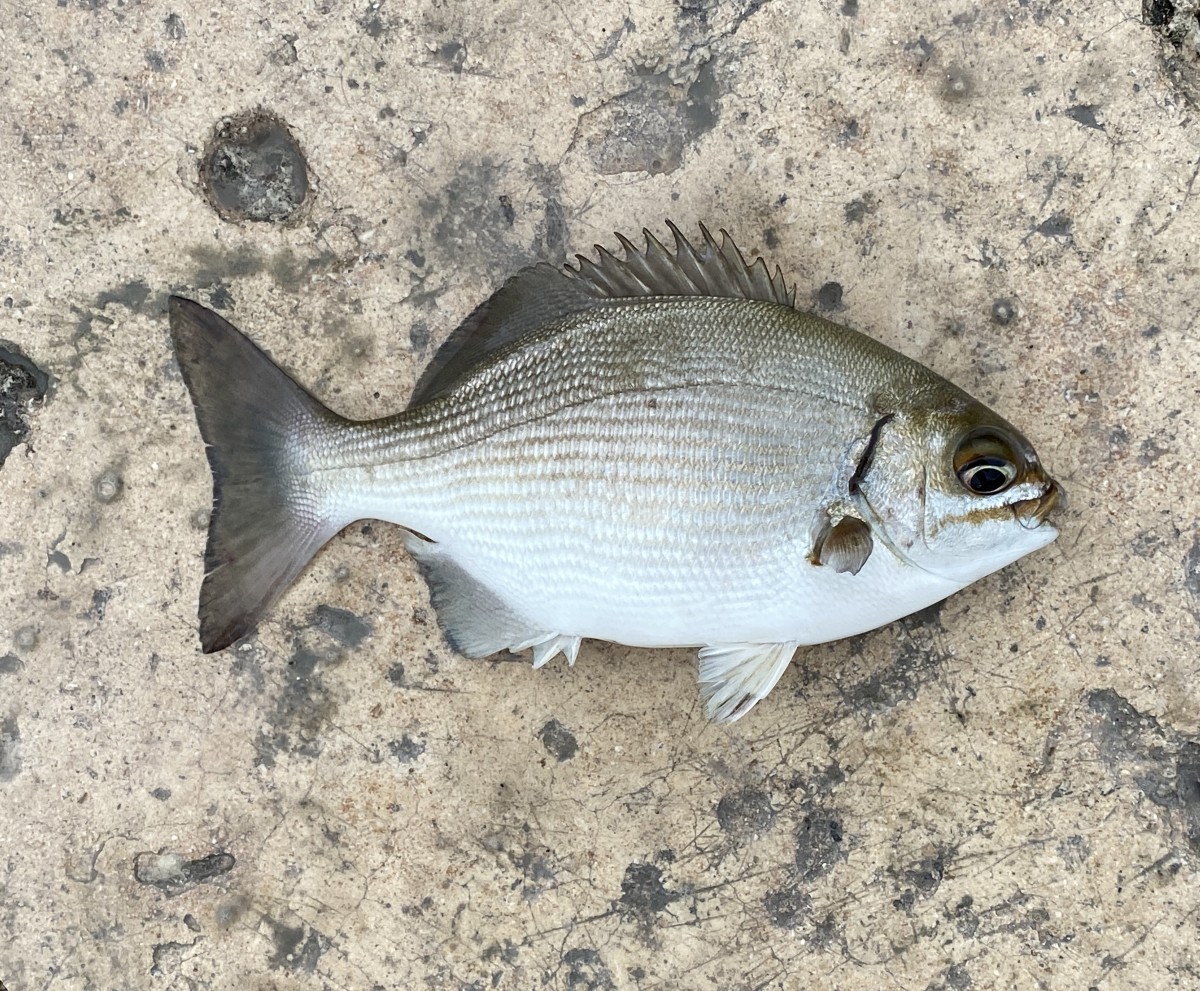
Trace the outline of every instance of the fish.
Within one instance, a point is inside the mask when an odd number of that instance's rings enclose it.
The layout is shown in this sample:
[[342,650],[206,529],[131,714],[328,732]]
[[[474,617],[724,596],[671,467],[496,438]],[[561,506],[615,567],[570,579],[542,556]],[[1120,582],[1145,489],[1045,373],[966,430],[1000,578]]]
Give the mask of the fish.
[[446,642],[468,659],[529,650],[536,669],[560,654],[573,666],[584,638],[640,647],[696,647],[700,695],[708,718],[721,723],[740,719],[774,688],[800,647],[861,634],[923,609],[1056,539],[1052,513],[1066,498],[1026,438],[1008,421],[923,365],[857,331],[798,309],[780,268],[746,259],[724,229],[718,241],[705,226],[695,246],[670,222],[673,249],[645,229],[642,247],[617,234],[620,256],[602,247],[573,265],[537,264],[518,272],[453,331],[420,376],[406,409],[372,421],[347,419],[328,409],[225,318],[190,299],[169,298],[170,335],[212,468],[213,500],[199,599],[199,635],[204,653],[219,651],[247,636],[323,545],[352,522],[372,518],[404,527],[404,544],[424,578]]

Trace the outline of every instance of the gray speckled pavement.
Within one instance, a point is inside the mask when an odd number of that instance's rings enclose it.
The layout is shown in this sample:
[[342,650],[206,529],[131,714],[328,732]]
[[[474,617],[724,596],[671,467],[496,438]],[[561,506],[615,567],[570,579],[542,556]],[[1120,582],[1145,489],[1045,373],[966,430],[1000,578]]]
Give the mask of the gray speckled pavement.
[[[0,437],[14,443],[0,473],[0,973],[5,989],[729,989],[1195,988],[1200,985],[1200,499],[1196,484],[1200,290],[1195,8],[1185,3],[865,3],[524,4],[516,0],[242,5],[65,0],[5,7],[0,30]],[[202,657],[194,630],[210,478],[189,401],[167,344],[165,297],[182,291],[222,310],[340,412],[365,417],[399,409],[435,346],[504,278],[532,259],[557,260],[664,219],[729,227],[745,250],[765,253],[799,283],[798,298],[923,360],[1020,424],[1072,496],[1059,542],[933,609],[869,635],[804,651],[770,698],[732,728],[707,726],[698,707],[692,655],[586,645],[576,666],[464,661],[442,645],[423,586],[392,527],[358,524],[332,543],[247,643]]]

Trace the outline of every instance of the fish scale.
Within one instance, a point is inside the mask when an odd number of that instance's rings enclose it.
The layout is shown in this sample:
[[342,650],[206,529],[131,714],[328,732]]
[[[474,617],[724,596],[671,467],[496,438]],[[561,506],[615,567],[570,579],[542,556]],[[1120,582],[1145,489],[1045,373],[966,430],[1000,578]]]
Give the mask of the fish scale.
[[[422,464],[394,460],[370,482],[353,483],[354,468],[335,486],[345,497],[362,499],[338,508],[345,515],[374,517],[402,523],[443,544],[476,578],[502,595],[528,602],[522,614],[539,627],[589,637],[604,629],[618,641],[648,646],[691,645],[722,636],[735,640],[771,629],[764,621],[764,598],[780,613],[773,625],[791,627],[791,639],[806,640],[808,613],[842,606],[841,594],[810,588],[810,568],[800,566],[808,548],[795,542],[805,536],[826,478],[806,470],[799,451],[821,454],[812,420],[785,420],[787,391],[725,385],[674,390],[651,410],[640,396],[620,392],[476,439]],[[764,422],[776,423],[777,441],[767,446],[756,433]],[[595,488],[588,498],[580,499],[575,483],[582,480]],[[692,433],[683,457],[676,439],[684,429]]]
[[1027,441],[1007,422],[928,369],[861,334],[793,308],[794,294],[760,260],[749,265],[727,237],[695,248],[672,225],[673,252],[648,234],[645,247],[564,270],[535,265],[510,280],[451,335],[422,375],[408,410],[379,420],[353,423],[324,408],[220,316],[184,299],[171,300],[172,337],[213,468],[214,500],[199,613],[203,649],[218,650],[247,633],[323,543],[355,519],[374,518],[402,525],[449,644],[469,656],[532,648],[535,667],[561,652],[573,663],[583,637],[641,646],[698,646],[700,687],[710,716],[737,719],[769,693],[798,646],[863,632],[930,604],[1055,538],[1047,518],[1062,495]]
[[[781,339],[778,330],[781,306],[769,302],[723,299],[699,300],[665,298],[629,301],[597,316],[590,313],[545,329],[523,349],[506,354],[461,386],[454,395],[409,413],[361,425],[353,437],[336,435],[322,455],[324,465],[385,463],[429,456],[445,449],[476,444],[489,435],[614,392],[632,391],[649,398],[659,391],[703,383],[736,385],[747,390],[775,390],[802,394],[812,401],[861,412],[865,396],[853,396],[838,388],[838,375],[853,375],[878,388],[897,376],[871,366],[872,350],[887,351],[865,338],[861,356],[853,353],[833,367],[830,362],[841,342],[827,339],[828,329],[845,330],[813,316],[784,310],[791,321],[804,320],[810,333]],[[731,327],[724,337],[717,332],[724,323]]]

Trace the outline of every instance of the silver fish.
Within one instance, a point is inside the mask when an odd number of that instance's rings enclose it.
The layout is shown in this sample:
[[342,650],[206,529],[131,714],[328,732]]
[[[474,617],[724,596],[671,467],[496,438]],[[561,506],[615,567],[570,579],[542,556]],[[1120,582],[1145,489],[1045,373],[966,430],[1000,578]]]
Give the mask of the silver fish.
[[741,717],[774,687],[798,648],[867,631],[923,608],[1052,541],[1058,533],[1048,518],[1063,494],[1025,438],[1009,423],[922,365],[865,336],[797,309],[780,271],[746,261],[723,230],[720,244],[704,229],[697,249],[672,225],[674,251],[646,232],[644,249],[621,237],[622,259],[598,247],[598,261],[580,257],[578,268],[537,265],[516,275],[471,315],[436,354],[405,411],[383,419],[351,422],[325,408],[225,319],[186,298],[171,298],[170,323],[175,350],[207,447],[215,489],[198,613],[203,651],[219,651],[247,634],[325,542],[356,519],[372,518],[402,525],[450,646],[470,658],[531,648],[536,668],[560,652],[573,664],[583,637],[647,647],[698,646],[700,689],[710,718],[725,721]]

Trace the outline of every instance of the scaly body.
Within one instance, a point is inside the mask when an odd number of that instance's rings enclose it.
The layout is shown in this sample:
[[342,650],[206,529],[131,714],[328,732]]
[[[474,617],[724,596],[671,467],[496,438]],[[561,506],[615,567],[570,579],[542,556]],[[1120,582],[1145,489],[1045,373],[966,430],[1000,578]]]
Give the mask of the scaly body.
[[[796,647],[866,631],[930,604],[1054,538],[1045,519],[1060,493],[1014,428],[928,369],[853,331],[792,308],[783,283],[706,236],[705,254],[679,238],[674,256],[650,240],[645,252],[585,264],[573,277],[542,266],[512,281],[470,319],[425,378],[412,408],[391,418],[355,423],[336,417],[300,391],[235,330],[192,304],[173,308],[176,343],[210,449],[217,491],[201,617],[206,649],[217,649],[243,631],[329,536],[355,519],[376,518],[405,526],[451,645],[471,656],[532,646],[539,666],[560,650],[573,662],[581,637],[641,646],[701,646],[701,683],[712,716],[735,719],[769,691]],[[235,366],[260,372],[254,383],[231,384]],[[268,545],[263,534],[289,532],[293,544]]]
[[[857,576],[809,566],[810,531],[833,466],[874,421],[868,394],[913,387],[883,348],[836,325],[773,303],[726,299],[659,298],[576,317],[547,328],[529,346],[490,365],[438,403],[360,427],[358,434],[331,433],[329,446],[311,453],[312,465],[326,473],[331,513],[347,518],[374,518],[404,525],[435,541],[466,570],[543,630],[640,646],[697,646],[714,643],[817,643],[874,628],[949,595],[962,585],[905,566],[891,554],[873,555]],[[845,381],[869,382],[869,392],[847,390]]]

